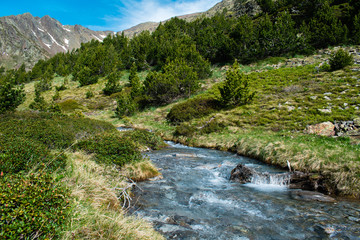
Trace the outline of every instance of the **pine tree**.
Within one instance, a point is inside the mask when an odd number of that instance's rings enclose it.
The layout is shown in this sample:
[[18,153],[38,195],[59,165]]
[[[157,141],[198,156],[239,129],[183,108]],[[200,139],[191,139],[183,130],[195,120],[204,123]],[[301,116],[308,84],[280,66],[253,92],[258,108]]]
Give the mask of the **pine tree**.
[[245,75],[241,73],[237,60],[232,67],[227,71],[226,75],[226,79],[223,85],[219,89],[221,96],[219,100],[225,106],[232,107],[246,104],[252,101],[255,95],[255,92],[250,92],[250,88],[248,79]]
[[119,84],[119,81],[121,77],[121,73],[114,70],[113,72],[108,75],[107,80],[105,87],[103,90],[104,95],[106,95],[108,96],[114,93],[120,92],[121,90],[121,88]]
[[17,87],[10,82],[5,83],[1,85],[0,83],[0,114],[4,113],[6,111],[12,111],[16,109],[20,104],[24,102],[25,98],[25,96],[24,91],[22,86]]
[[34,100],[29,106],[29,108],[34,110],[45,111],[47,109],[48,105],[45,100],[43,96],[41,96],[41,91],[37,88],[35,88],[35,96]]
[[354,19],[353,26],[354,24],[353,29],[354,29],[353,32],[353,42],[356,44],[360,44],[360,14],[359,14],[355,16]]

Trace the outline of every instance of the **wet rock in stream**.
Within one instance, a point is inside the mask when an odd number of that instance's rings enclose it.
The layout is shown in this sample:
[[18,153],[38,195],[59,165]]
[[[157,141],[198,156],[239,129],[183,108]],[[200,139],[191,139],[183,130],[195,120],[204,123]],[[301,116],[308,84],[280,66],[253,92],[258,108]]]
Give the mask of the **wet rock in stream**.
[[[326,185],[324,177],[320,175],[311,173],[305,173],[297,171],[296,172],[276,174],[272,173],[272,174],[266,172],[264,173],[257,172],[257,171],[242,164],[239,164],[231,171],[230,180],[240,182],[241,184],[250,183],[255,181],[261,179],[261,181],[266,181],[266,184],[284,184],[288,185],[290,189],[301,189],[307,191],[300,191],[294,192],[292,197],[299,200],[331,202],[335,201],[334,199],[318,192],[320,192],[327,194],[333,193],[333,191]],[[317,192],[311,192],[316,190]]]

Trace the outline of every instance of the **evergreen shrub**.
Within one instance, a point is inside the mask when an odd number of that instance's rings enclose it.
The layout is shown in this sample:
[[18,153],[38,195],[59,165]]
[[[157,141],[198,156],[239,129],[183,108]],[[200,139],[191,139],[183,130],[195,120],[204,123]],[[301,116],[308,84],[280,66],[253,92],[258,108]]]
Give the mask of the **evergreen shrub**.
[[146,146],[154,150],[157,150],[165,146],[165,144],[161,137],[158,135],[154,133],[144,130],[136,129],[136,130],[124,132],[122,136],[127,137],[142,145]]
[[199,96],[176,105],[171,109],[166,118],[171,122],[174,123],[179,123],[187,121],[190,121],[191,119],[198,118],[209,115],[210,114],[214,112],[218,109],[219,109],[219,103],[217,100],[210,96]]
[[12,111],[16,109],[20,104],[24,102],[25,98],[25,95],[22,87],[15,88],[11,83],[3,83],[5,84],[0,84],[0,114],[5,112],[6,111]]
[[48,170],[54,170],[58,168],[63,168],[66,164],[66,159],[65,155],[61,155],[57,157],[50,153],[50,151],[45,145],[38,142],[39,141],[34,141],[20,137],[10,136],[0,136],[0,172],[7,173],[17,173],[21,171],[26,172],[30,170],[37,170],[42,168],[46,166]]
[[2,173],[0,177],[0,239],[56,239],[61,237],[61,233],[64,229],[70,209],[69,202],[67,199],[70,192],[60,185],[57,180],[52,177],[48,174],[32,174],[28,175],[18,174],[8,174]]
[[329,61],[331,70],[334,71],[339,70],[345,67],[353,64],[353,58],[351,54],[347,52],[342,49],[340,49],[336,52],[332,53],[332,54]]
[[127,163],[138,161],[142,159],[142,156],[140,152],[137,148],[135,144],[131,139],[126,137],[122,137],[119,132],[109,132],[105,133],[102,133],[81,141],[76,144],[75,147],[77,149],[84,150],[89,153],[94,153],[96,157],[97,162],[101,163],[110,164],[114,164],[120,167]]
[[137,111],[139,107],[138,104],[129,94],[125,93],[121,93],[117,98],[117,106],[115,112],[116,117],[120,118],[120,119],[126,116],[131,116]]
[[191,125],[187,123],[182,123],[176,127],[176,129],[174,133],[175,136],[180,136],[191,137],[197,132],[197,128],[196,127]]

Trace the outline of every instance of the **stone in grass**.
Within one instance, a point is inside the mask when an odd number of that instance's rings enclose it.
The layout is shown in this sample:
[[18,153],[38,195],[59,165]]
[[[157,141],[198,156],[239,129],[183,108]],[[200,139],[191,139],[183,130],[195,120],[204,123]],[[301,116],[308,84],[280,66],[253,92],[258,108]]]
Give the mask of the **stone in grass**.
[[321,123],[314,125],[309,125],[304,132],[308,134],[314,134],[322,136],[335,136],[335,126],[333,123],[329,122],[323,122],[325,123]]
[[318,109],[319,112],[326,114],[328,114],[332,112],[331,109]]
[[354,124],[356,127],[360,127],[360,118],[356,118],[355,120],[354,118]]

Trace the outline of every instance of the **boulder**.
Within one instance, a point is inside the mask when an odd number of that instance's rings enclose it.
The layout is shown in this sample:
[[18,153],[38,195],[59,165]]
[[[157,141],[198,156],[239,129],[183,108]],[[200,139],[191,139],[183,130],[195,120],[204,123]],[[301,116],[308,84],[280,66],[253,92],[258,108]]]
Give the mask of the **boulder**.
[[289,188],[292,189],[299,189],[313,191],[317,191],[330,194],[329,188],[325,185],[325,180],[323,176],[313,173],[305,173],[298,171],[296,171],[291,173],[290,183]]
[[231,171],[230,180],[239,182],[243,184],[246,183],[251,182],[252,178],[255,173],[255,170],[252,169],[241,164],[239,164]]
[[334,136],[335,134],[335,126],[333,123],[329,122],[325,122],[323,123],[322,123],[314,125],[309,125],[304,132],[308,134],[314,134],[322,136]]

